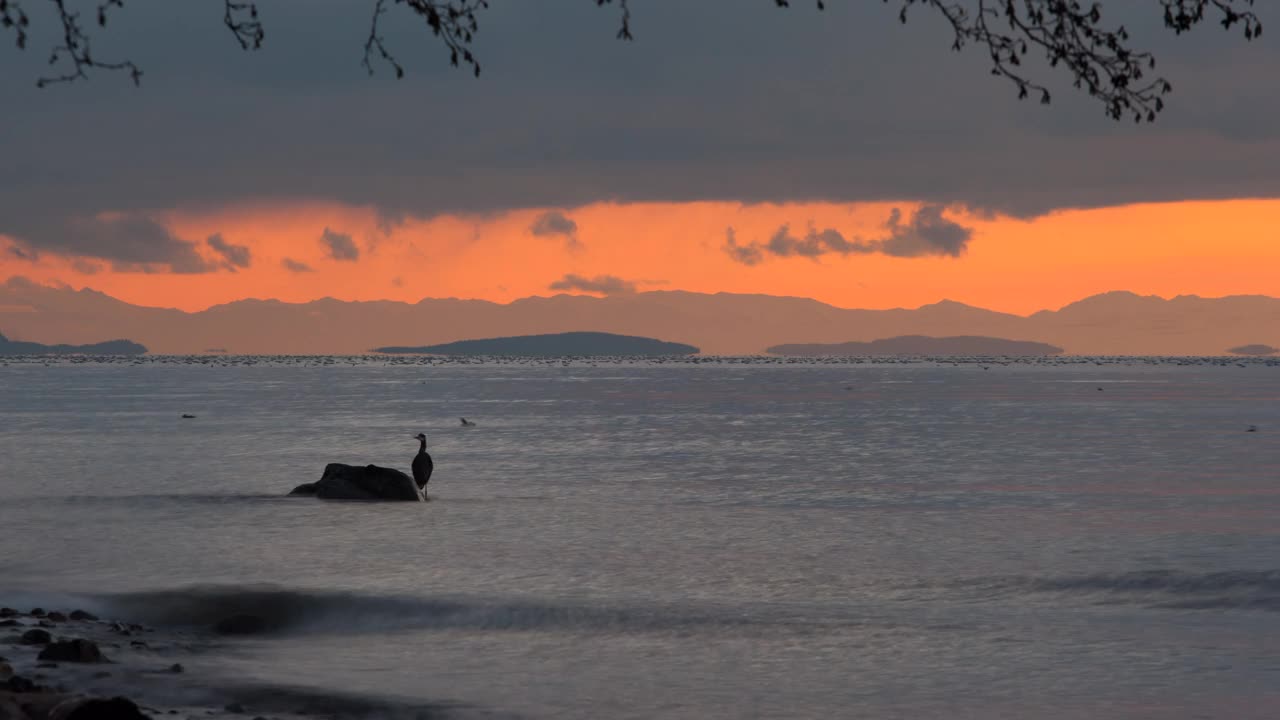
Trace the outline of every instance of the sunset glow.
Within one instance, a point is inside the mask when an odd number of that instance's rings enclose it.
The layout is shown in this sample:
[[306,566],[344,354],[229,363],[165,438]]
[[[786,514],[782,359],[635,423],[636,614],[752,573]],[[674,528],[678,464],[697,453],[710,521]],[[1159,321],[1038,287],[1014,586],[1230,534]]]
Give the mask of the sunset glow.
[[[1273,294],[1280,290],[1280,243],[1276,242],[1275,218],[1280,217],[1280,200],[1238,200],[1155,204],[1057,212],[1029,220],[985,216],[949,207],[943,217],[973,231],[966,250],[958,256],[895,257],[879,253],[826,253],[817,257],[764,255],[754,266],[735,261],[725,249],[729,227],[740,244],[764,243],[785,224],[793,236],[833,228],[849,239],[878,237],[895,206],[910,215],[920,203],[806,204],[669,203],[665,204],[594,204],[579,208],[524,210],[473,216],[452,215],[387,223],[374,209],[327,204],[242,205],[214,212],[170,211],[152,216],[212,263],[219,258],[204,239],[217,234],[228,244],[249,249],[248,267],[179,274],[163,268],[119,268],[91,257],[39,253],[34,259],[10,251],[0,261],[0,279],[21,275],[41,283],[90,287],[135,304],[196,310],[249,297],[301,302],[321,298],[416,301],[425,297],[460,297],[506,302],[523,297],[585,290],[551,286],[569,276],[618,279],[638,290],[676,290],[806,296],[837,306],[872,308],[913,307],[946,299],[1017,314],[1058,307],[1092,294],[1119,289],[1168,297],[1179,295]],[[340,260],[322,239],[325,231],[350,238],[355,257]],[[550,211],[577,227],[533,232],[538,219]]]

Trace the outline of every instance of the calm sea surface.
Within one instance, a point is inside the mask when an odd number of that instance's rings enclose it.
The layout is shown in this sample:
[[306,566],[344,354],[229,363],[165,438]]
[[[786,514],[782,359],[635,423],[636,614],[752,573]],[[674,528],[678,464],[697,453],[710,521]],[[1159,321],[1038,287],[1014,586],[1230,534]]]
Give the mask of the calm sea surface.
[[[351,359],[223,360],[11,362],[0,369],[0,604],[81,604],[116,617],[199,631],[228,614],[252,611],[272,624],[267,635],[213,641],[190,661],[183,682],[286,686],[448,708],[445,716],[559,718],[1269,718],[1280,717],[1280,364],[1153,361],[1012,364],[536,363],[422,364]],[[426,433],[437,466],[426,504],[331,503],[282,495],[335,461],[409,467],[419,431]]]

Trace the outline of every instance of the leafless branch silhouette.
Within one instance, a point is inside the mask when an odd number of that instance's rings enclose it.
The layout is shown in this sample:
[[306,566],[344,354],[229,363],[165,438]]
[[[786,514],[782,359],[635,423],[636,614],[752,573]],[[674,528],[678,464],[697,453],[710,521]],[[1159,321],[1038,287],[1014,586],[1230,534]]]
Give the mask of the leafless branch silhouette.
[[[985,48],[991,60],[991,74],[1012,81],[1020,98],[1034,96],[1047,105],[1052,96],[1045,84],[1028,76],[1025,64],[1031,54],[1041,54],[1053,68],[1064,67],[1076,86],[1101,102],[1109,118],[1152,122],[1164,107],[1164,96],[1172,91],[1171,81],[1151,74],[1157,61],[1151,52],[1131,47],[1129,31],[1122,25],[1111,25],[1104,19],[1103,3],[1074,0],[882,0],[900,5],[898,16],[903,23],[916,8],[936,12],[948,22],[953,32],[952,48],[958,51],[971,44]],[[472,46],[480,28],[480,15],[489,8],[489,0],[372,0],[372,16],[361,65],[372,75],[378,60],[390,65],[399,79],[406,71],[382,36],[380,26],[391,9],[402,6],[444,44],[452,66],[468,66],[477,77],[482,68]],[[38,78],[38,86],[87,79],[90,70],[125,71],[136,85],[141,82],[142,70],[130,60],[103,61],[91,52],[91,38],[67,0],[47,0],[56,11],[61,27],[61,42],[53,47],[49,62],[56,74]],[[1145,0],[1158,7],[1165,27],[1180,35],[1211,18],[1227,30],[1241,26],[1246,41],[1261,36],[1262,23],[1253,10],[1255,0]],[[224,23],[244,51],[261,48],[266,34],[255,0],[224,0]],[[30,19],[23,5],[34,0],[0,0],[0,27],[12,33],[19,49],[26,49],[30,41]],[[620,12],[618,39],[633,40],[629,0],[593,0],[597,6],[614,5]],[[97,24],[104,28],[112,11],[124,8],[125,0],[100,0],[96,6]],[[789,8],[790,0],[773,0],[777,7]],[[826,9],[824,0],[814,0],[818,10]]]

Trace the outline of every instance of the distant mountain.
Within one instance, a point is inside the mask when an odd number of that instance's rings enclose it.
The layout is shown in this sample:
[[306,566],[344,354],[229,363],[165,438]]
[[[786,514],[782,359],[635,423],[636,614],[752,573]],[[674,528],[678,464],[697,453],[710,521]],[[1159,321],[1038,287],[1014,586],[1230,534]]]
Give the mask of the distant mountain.
[[543,356],[642,356],[685,355],[699,353],[698,347],[646,338],[598,332],[570,332],[564,333],[468,340],[421,347],[386,347],[374,349],[377,353],[400,354]]
[[912,335],[862,342],[851,342],[832,344],[791,344],[768,347],[766,353],[793,356],[867,356],[890,355],[941,356],[1045,356],[1063,353],[1063,348],[1044,343],[975,336],[932,337]]
[[1265,356],[1280,353],[1280,348],[1276,348],[1265,344],[1251,344],[1242,346],[1230,348],[1227,352],[1233,354],[1251,356]]
[[65,344],[47,345],[39,343],[10,340],[0,333],[0,355],[34,355],[57,354],[114,355],[137,355],[147,353],[147,347],[128,340],[115,340],[84,345],[71,345]]
[[104,336],[133,338],[157,353],[199,353],[208,348],[224,348],[232,354],[361,354],[372,348],[404,344],[407,335],[424,347],[470,339],[590,331],[663,339],[699,347],[706,354],[758,354],[775,345],[865,342],[908,335],[943,337],[963,335],[1031,341],[1062,347],[1067,354],[1160,355],[1221,355],[1224,349],[1263,342],[1280,346],[1280,299],[1262,296],[1160,298],[1124,292],[1107,293],[1025,317],[944,301],[910,309],[843,309],[805,298],[744,294],[661,291],[602,297],[563,295],[524,298],[505,305],[481,300],[425,299],[413,304],[392,301],[348,302],[327,298],[301,304],[250,298],[194,312],[131,305],[93,290],[43,286],[18,277],[0,284],[0,328],[25,339],[42,343],[91,342]]

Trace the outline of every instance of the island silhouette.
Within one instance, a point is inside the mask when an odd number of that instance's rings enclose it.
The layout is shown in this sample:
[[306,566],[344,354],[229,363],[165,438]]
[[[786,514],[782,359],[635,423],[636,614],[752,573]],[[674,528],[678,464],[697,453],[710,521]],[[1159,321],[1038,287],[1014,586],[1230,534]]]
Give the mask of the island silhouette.
[[489,356],[503,355],[512,356],[578,356],[589,355],[612,356],[655,356],[696,354],[700,350],[695,346],[649,338],[601,332],[579,331],[571,332],[466,340],[418,347],[396,346],[376,348],[373,352],[389,354],[423,354]]
[[148,352],[146,347],[133,341],[121,339],[82,345],[60,344],[51,345],[39,343],[11,340],[0,332],[0,355],[34,355],[57,354],[114,355],[139,355]]
[[777,355],[798,356],[851,356],[884,355],[971,356],[1045,356],[1062,354],[1063,348],[1045,343],[976,336],[933,337],[918,335],[907,335],[865,342],[786,344],[769,347],[766,352]]

